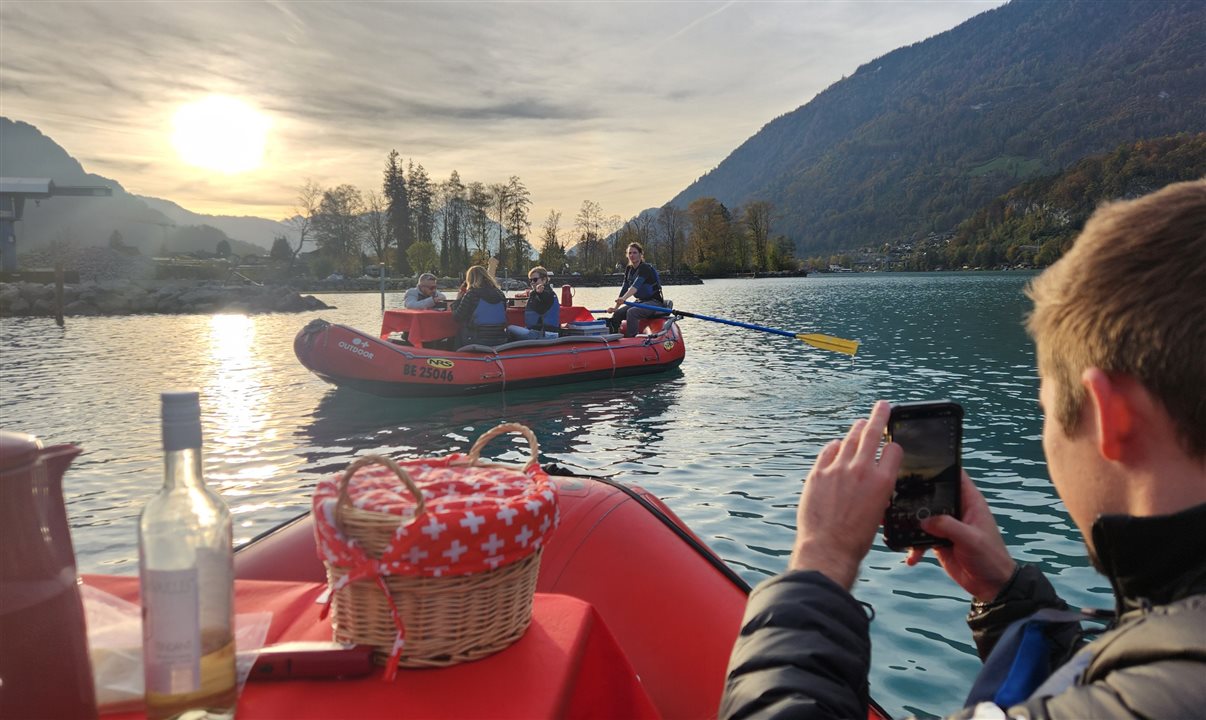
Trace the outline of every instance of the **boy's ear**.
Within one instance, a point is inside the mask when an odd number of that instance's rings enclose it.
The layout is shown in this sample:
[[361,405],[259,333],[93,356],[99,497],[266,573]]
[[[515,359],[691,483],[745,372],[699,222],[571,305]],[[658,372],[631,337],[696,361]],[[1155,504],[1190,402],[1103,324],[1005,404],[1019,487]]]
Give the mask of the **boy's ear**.
[[1124,460],[1128,443],[1136,426],[1137,416],[1136,398],[1132,396],[1134,385],[1128,378],[1114,377],[1097,368],[1088,368],[1082,373],[1081,380],[1087,395],[1087,410],[1091,411],[1099,454],[1111,462],[1119,462]]

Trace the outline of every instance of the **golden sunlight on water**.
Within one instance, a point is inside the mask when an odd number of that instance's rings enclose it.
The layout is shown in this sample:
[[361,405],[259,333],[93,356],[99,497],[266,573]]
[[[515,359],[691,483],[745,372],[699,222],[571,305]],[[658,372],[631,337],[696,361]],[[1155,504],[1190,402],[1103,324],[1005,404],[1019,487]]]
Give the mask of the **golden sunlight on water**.
[[[264,367],[254,351],[257,346],[256,325],[252,318],[238,313],[211,316],[208,340],[209,381],[203,392],[217,429],[213,437],[206,440],[212,445],[227,446],[230,452],[254,451],[255,441],[264,431],[269,418],[263,400],[266,390],[263,386]],[[267,465],[244,465],[233,475],[210,478],[220,483],[221,491],[233,495],[248,494],[259,480],[272,477],[276,472],[276,467]]]

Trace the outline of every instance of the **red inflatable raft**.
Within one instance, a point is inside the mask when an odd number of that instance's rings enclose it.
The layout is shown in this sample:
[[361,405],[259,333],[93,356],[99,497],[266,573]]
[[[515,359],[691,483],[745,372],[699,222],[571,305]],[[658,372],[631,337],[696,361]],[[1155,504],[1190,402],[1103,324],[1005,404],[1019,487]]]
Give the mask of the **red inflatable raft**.
[[[394,684],[366,678],[355,707],[342,707],[342,714],[361,717],[422,715],[442,701],[440,717],[627,717],[708,718],[716,715],[729,654],[741,621],[749,587],[662,503],[645,490],[602,479],[552,474],[560,505],[560,525],[545,547],[537,585],[536,618],[521,643],[486,659],[439,670],[402,671]],[[252,541],[236,552],[236,572],[242,584],[269,581],[321,585],[327,578],[316,552],[313,526],[309,513]],[[251,683],[240,702],[240,716],[252,707],[282,711],[286,702],[291,717],[320,717],[334,708],[329,681],[321,698],[299,699],[298,691],[275,690],[270,683]],[[553,645],[582,612],[593,621],[579,667],[524,668],[541,643]],[[543,679],[525,690],[511,686],[515,674],[539,670]],[[452,697],[437,698],[446,681],[476,685]],[[564,696],[549,706],[540,704],[549,693]],[[887,714],[873,704],[869,718],[887,718]],[[610,655],[600,649],[614,646]]]
[[[682,337],[673,317],[648,321],[634,339],[615,335],[576,335],[572,323],[593,321],[591,313],[583,307],[561,306],[562,337],[540,340],[522,340],[494,347],[473,345],[452,352],[431,346],[455,335],[458,328],[450,312],[429,310],[386,310],[380,333],[376,337],[346,326],[315,319],[298,333],[293,347],[300,362],[322,379],[336,385],[383,396],[437,396],[464,395],[658,372],[677,367],[686,355]],[[523,307],[508,308],[508,322],[523,326]]]

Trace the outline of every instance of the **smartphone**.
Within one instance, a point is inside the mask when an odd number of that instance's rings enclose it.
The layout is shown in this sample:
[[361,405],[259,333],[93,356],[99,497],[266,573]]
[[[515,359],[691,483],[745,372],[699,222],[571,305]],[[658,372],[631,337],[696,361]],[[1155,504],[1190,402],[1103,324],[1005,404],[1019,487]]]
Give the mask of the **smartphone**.
[[886,430],[887,438],[901,446],[903,455],[892,498],[883,518],[884,539],[887,546],[894,550],[903,550],[911,547],[948,546],[950,541],[925,533],[920,527],[921,521],[933,515],[947,514],[959,518],[961,506],[961,451],[963,408],[958,404],[947,400],[893,404]]

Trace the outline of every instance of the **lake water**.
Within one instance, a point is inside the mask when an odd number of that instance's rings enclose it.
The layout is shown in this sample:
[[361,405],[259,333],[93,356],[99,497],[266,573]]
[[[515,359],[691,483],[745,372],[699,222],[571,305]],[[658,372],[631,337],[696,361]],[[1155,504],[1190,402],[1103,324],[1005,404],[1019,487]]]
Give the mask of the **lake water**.
[[[1025,273],[824,275],[797,279],[710,281],[701,286],[670,287],[667,294],[684,310],[804,332],[822,332],[863,341],[857,358],[814,350],[794,340],[692,319],[681,320],[688,354],[680,369],[668,374],[451,400],[382,399],[334,389],[303,370],[291,351],[294,334],[314,316],[376,332],[380,323],[380,298],[374,294],[319,296],[336,310],[300,314],[68,318],[65,330],[42,318],[0,320],[0,425],[38,435],[45,443],[76,442],[85,448],[64,482],[81,572],[136,573],[136,519],[141,507],[162,482],[157,393],[164,389],[199,388],[203,395],[206,476],[236,514],[236,542],[244,541],[306,510],[314,483],[367,451],[411,458],[466,450],[478,435],[503,420],[529,424],[540,437],[542,461],[640,484],[658,495],[752,585],[784,568],[792,542],[799,489],[817,450],[866,413],[874,400],[954,399],[966,408],[964,465],[987,497],[1017,558],[1039,564],[1073,605],[1110,606],[1108,584],[1088,566],[1080,540],[1047,479],[1042,457],[1033,346],[1023,332]],[[863,567],[855,595],[874,606],[872,695],[895,715],[948,713],[959,706],[979,666],[963,619],[968,600],[932,561],[913,569],[878,542]],[[581,288],[577,300],[595,308],[609,306],[616,290]],[[485,455],[518,462],[522,448],[496,440]],[[401,295],[388,295],[389,306],[401,305]]]

